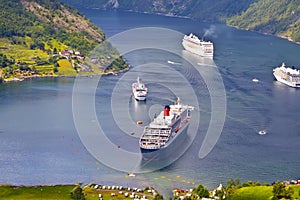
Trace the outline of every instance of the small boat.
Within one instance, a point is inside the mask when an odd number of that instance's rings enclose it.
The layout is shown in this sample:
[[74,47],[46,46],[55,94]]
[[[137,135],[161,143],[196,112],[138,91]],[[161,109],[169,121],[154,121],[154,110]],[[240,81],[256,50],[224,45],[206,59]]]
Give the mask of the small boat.
[[133,173],[129,173],[128,176],[130,177],[134,177],[137,176]]
[[147,93],[147,89],[146,85],[142,83],[142,80],[138,77],[136,82],[132,84],[132,92],[136,100],[142,100],[140,101],[146,100]]
[[259,135],[265,135],[266,133],[266,131],[265,130],[261,130],[257,133],[259,133]]
[[253,78],[252,81],[254,82],[258,82],[260,81],[256,78]]
[[140,120],[139,119],[136,123],[139,125],[141,125],[143,122]]

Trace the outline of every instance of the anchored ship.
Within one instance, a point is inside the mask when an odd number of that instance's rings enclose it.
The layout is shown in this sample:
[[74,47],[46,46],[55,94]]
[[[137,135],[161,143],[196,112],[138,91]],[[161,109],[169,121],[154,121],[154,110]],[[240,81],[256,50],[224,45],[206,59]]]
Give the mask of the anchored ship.
[[137,78],[137,82],[133,83],[132,86],[132,92],[134,96],[135,99],[138,100],[146,100],[147,94],[147,88],[146,86],[138,76]]
[[201,56],[205,57],[209,57],[213,58],[214,49],[213,44],[212,42],[208,41],[200,40],[198,37],[191,33],[189,36],[185,35],[182,41],[182,44],[184,48],[188,51]]
[[300,87],[300,72],[299,70],[288,67],[286,67],[285,63],[281,63],[283,64],[281,66],[274,69],[273,70],[273,75],[275,76],[276,80],[289,86],[294,87]]
[[177,149],[181,149],[180,146],[185,140],[187,136],[186,133],[191,117],[191,111],[195,108],[188,105],[181,104],[179,98],[178,98],[173,105],[166,105],[163,111],[157,116],[154,119],[149,125],[145,127],[142,135],[139,141],[140,148],[144,159],[149,160],[154,160],[158,158],[168,159],[169,155],[176,154]]

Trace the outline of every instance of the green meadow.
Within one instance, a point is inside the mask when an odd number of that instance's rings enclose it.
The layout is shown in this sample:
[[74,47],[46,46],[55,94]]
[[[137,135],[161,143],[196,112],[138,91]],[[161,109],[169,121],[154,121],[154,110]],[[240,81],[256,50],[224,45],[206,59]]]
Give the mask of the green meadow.
[[45,199],[54,200],[71,200],[71,196],[70,194],[71,190],[77,186],[75,185],[65,185],[43,186],[19,186],[3,185],[5,186],[0,186],[0,199],[3,200],[14,200],[18,199],[35,200]]
[[[230,198],[226,198],[226,199],[231,200],[269,200],[272,198],[273,192],[272,194],[273,187],[271,186],[250,186],[248,187],[243,187],[236,190]],[[300,185],[292,185],[289,187],[292,187],[294,189],[294,193],[293,198],[295,199],[299,199],[299,197]]]

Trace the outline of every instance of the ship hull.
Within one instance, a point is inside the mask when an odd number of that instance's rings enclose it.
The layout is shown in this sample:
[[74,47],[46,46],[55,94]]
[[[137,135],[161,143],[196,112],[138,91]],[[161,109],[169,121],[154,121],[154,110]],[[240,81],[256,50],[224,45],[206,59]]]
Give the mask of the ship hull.
[[140,148],[142,154],[142,158],[143,160],[152,161],[168,161],[173,160],[177,158],[183,154],[182,150],[187,137],[187,131],[189,124],[188,122],[187,124],[180,129],[176,134],[170,143],[164,147],[159,149],[150,149]]
[[208,53],[204,52],[203,48],[199,45],[188,41],[187,40],[183,40],[182,43],[183,46],[185,50],[186,50],[197,55],[204,57],[213,58],[213,51],[212,53]]
[[139,101],[145,101],[146,100],[146,96],[140,96],[134,95],[134,98]]
[[280,76],[279,76],[274,73],[273,74],[274,76],[278,82],[282,83],[291,87],[300,88],[300,83],[295,83],[288,81],[284,79]]

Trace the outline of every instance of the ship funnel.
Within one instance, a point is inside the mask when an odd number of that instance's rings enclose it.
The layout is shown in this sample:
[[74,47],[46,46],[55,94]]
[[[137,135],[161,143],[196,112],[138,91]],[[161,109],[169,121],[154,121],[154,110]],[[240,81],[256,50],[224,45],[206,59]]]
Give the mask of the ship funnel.
[[170,106],[168,105],[166,105],[164,109],[164,116],[169,116],[170,114],[169,115],[170,110]]

